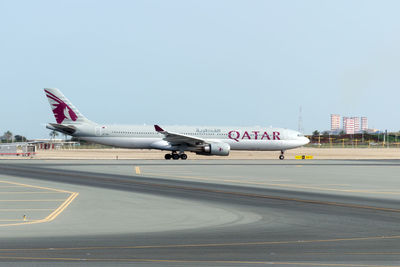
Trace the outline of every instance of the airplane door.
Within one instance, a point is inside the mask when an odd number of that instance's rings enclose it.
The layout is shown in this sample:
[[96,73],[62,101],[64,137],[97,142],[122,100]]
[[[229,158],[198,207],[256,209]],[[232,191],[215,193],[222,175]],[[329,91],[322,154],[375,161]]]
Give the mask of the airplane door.
[[96,127],[95,129],[95,132],[96,136],[101,136],[105,135],[105,133],[106,127],[104,126],[100,127]]

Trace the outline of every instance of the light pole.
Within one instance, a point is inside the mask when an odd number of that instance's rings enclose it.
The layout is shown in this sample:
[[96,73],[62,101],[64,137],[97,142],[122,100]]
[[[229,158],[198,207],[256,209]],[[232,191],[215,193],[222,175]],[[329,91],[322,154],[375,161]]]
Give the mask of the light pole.
[[389,141],[388,134],[388,130],[385,130],[385,137],[387,145],[387,148],[389,148]]

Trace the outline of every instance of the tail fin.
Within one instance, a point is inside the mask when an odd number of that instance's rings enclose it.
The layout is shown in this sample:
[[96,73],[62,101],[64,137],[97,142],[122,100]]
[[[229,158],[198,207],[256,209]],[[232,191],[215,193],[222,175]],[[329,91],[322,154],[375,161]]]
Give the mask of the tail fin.
[[61,93],[61,91],[56,88],[45,88],[44,90],[48,99],[51,108],[54,114],[57,124],[70,124],[89,123],[93,123],[82,115],[75,106],[73,106],[71,102]]

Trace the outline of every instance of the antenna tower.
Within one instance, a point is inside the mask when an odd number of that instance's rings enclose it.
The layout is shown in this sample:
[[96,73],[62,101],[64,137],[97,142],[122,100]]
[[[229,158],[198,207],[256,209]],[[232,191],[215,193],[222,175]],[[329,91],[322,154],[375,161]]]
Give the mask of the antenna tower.
[[302,114],[302,106],[299,107],[299,111],[298,126],[298,131],[302,133],[304,133],[303,123]]

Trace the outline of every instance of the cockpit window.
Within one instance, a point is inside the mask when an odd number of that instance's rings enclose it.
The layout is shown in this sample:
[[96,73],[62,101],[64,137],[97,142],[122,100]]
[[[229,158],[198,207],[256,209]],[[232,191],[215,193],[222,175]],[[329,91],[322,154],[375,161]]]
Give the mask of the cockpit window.
[[304,135],[300,133],[296,135],[299,137],[304,137]]

